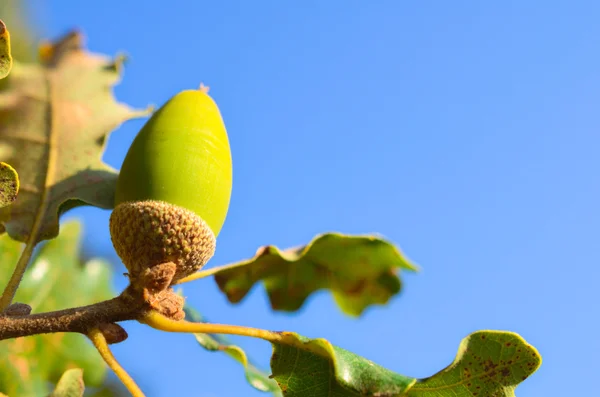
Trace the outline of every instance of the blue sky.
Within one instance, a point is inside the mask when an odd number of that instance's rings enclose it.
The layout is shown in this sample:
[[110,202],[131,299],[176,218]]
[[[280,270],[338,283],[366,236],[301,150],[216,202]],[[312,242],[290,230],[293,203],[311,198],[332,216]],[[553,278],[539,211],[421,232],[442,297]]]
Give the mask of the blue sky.
[[[513,330],[537,347],[545,360],[540,370],[517,389],[518,396],[558,395],[566,388],[570,395],[589,395],[589,381],[599,370],[595,353],[600,352],[598,310],[600,187],[598,180],[600,131],[600,3],[596,1],[563,2],[557,1],[320,1],[284,2],[120,1],[86,2],[57,0],[38,4],[33,17],[44,25],[44,34],[54,38],[74,26],[85,31],[92,51],[113,54],[124,51],[130,55],[123,82],[115,90],[118,99],[135,106],[160,105],[179,90],[197,87],[201,81],[210,86],[228,128],[234,164],[233,198],[211,266],[250,257],[260,245],[294,246],[308,242],[313,235],[327,231],[354,233],[379,232],[398,244],[423,270],[419,275],[405,275],[405,291],[388,306],[372,308],[359,320],[347,318],[337,310],[330,295],[324,291],[313,296],[298,314],[271,313],[263,288],[255,288],[242,304],[231,307],[211,280],[201,280],[184,287],[189,302],[214,321],[295,331],[311,337],[322,337],[405,375],[423,377],[435,373],[452,361],[461,338],[478,329]],[[209,397],[262,396],[246,385],[241,368],[226,357],[199,349],[191,336],[164,334],[133,324],[125,324],[131,339],[114,347],[115,354],[150,396],[194,396]],[[68,216],[84,217],[87,249],[94,254],[107,256],[116,264],[116,288],[124,288],[123,269],[110,244],[107,211],[80,208]],[[128,123],[111,135],[104,161],[118,168],[143,120]],[[261,365],[268,366],[270,347],[259,341],[238,339]]]

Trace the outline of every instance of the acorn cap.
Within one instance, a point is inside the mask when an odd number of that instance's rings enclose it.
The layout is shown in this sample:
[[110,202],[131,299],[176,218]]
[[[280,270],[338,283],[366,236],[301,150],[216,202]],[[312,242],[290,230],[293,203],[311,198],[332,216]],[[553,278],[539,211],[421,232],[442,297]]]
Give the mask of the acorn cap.
[[185,208],[162,201],[149,200],[125,202],[116,206],[110,217],[110,228],[111,238],[116,251],[129,271],[129,276],[132,281],[138,278],[144,270],[170,261],[176,265],[176,271],[172,283],[186,276],[195,272],[205,265],[214,254],[216,242],[214,234],[209,226],[195,213]]

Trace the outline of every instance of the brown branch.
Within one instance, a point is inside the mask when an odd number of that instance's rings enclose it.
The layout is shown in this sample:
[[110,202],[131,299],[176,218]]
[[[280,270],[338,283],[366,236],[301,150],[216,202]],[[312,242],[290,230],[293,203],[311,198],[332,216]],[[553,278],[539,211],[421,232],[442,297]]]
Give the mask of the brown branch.
[[143,271],[118,297],[90,305],[56,311],[29,315],[27,310],[17,308],[0,312],[0,340],[39,334],[62,332],[74,332],[89,335],[90,331],[97,328],[104,332],[109,343],[116,343],[126,338],[126,331],[108,325],[123,321],[142,319],[148,311],[155,311],[174,320],[181,320],[184,316],[183,308],[184,298],[176,294],[170,286],[175,270],[175,264],[167,263],[151,267]]
[[65,332],[74,332],[86,334],[92,329],[104,324],[137,319],[149,309],[147,304],[142,300],[133,296],[129,289],[117,297],[91,305],[44,313],[20,316],[0,315],[0,340],[46,333]]

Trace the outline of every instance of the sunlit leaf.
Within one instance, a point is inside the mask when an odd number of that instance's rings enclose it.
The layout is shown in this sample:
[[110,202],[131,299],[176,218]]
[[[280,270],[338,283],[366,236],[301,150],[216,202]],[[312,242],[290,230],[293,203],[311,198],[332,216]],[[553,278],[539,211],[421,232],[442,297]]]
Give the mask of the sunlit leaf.
[[61,377],[55,389],[49,397],[82,397],[84,393],[85,388],[83,378],[83,373],[81,369],[75,368],[66,371]]
[[415,383],[416,379],[401,375],[384,368],[365,358],[333,345],[325,339],[309,339],[294,333],[286,332],[283,335],[283,343],[273,344],[274,348],[271,363],[272,372],[275,379],[286,397],[306,397],[379,396],[401,396]]
[[11,50],[10,35],[8,30],[4,22],[0,19],[0,79],[5,78],[9,73],[12,67],[13,62],[12,57]]
[[261,247],[254,258],[226,267],[215,275],[215,280],[231,302],[236,303],[242,300],[250,290],[258,281],[262,281],[268,293],[273,310],[294,311],[299,309],[310,294],[321,289],[329,289],[342,310],[349,315],[358,316],[370,305],[387,303],[391,297],[400,292],[402,284],[398,275],[400,269],[413,271],[417,269],[393,244],[374,236],[349,236],[333,233],[318,236],[306,246],[282,250],[272,246]]
[[[232,344],[224,337],[220,335],[200,333],[193,334],[199,344],[207,350],[212,351],[223,352],[244,366],[245,374],[248,383],[258,390],[266,392],[270,392],[276,396],[280,396],[279,388],[277,384],[274,380],[270,379],[268,374],[258,368],[250,362],[245,352],[239,347]],[[194,322],[203,322],[205,321],[199,313],[188,306],[184,308],[186,315],[186,320]]]
[[0,161],[0,208],[5,207],[13,203],[16,199],[19,189],[19,179],[16,170],[8,164]]
[[537,370],[541,364],[541,357],[535,348],[527,343],[524,339],[517,334],[511,332],[489,331],[478,331],[468,336],[461,342],[456,358],[452,364],[432,377],[421,380],[410,390],[408,397],[515,397],[514,389],[523,381]]
[[42,53],[42,64],[15,64],[6,87],[0,94],[0,158],[9,163],[18,170],[21,183],[21,192],[12,206],[0,209],[0,223],[4,224],[10,236],[24,242],[31,234],[34,241],[38,241],[56,236],[59,230],[58,217],[64,210],[88,203],[103,208],[112,208],[117,172],[101,161],[101,157],[108,134],[121,123],[131,118],[146,115],[148,111],[136,111],[114,100],[111,88],[119,81],[122,58],[112,59],[86,52],[83,48],[81,34],[72,33],[53,45],[47,45]]
[[[81,228],[79,222],[70,222],[63,225],[59,237],[44,244],[24,277],[14,301],[28,303],[35,313],[80,306],[97,302],[114,296],[111,286],[111,272],[110,265],[98,259],[92,259],[83,265],[79,259]],[[35,396],[48,394],[48,382],[56,383],[64,371],[70,368],[83,368],[85,384],[98,387],[103,381],[106,371],[104,362],[84,336],[70,333],[56,333],[13,339],[0,342],[0,390],[10,396]],[[0,237],[0,285],[6,282],[20,253],[22,244],[10,239],[6,234]]]
[[362,357],[335,346],[323,339],[309,339],[294,333],[285,332],[281,334],[281,342],[273,343],[274,349],[271,364],[274,377],[286,397],[299,397],[303,396],[320,397],[365,396],[398,397],[513,397],[516,386],[537,370],[541,363],[541,357],[534,347],[528,344],[518,335],[512,332],[492,331],[478,331],[468,336],[461,342],[457,356],[452,364],[432,377],[418,380],[392,372]]

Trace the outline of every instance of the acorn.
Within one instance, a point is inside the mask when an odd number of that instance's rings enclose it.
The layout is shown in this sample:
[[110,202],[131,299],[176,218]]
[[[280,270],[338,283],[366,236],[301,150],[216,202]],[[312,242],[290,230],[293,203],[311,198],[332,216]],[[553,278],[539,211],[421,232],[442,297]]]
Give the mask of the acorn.
[[214,254],[216,239],[225,219],[229,205],[232,185],[232,161],[227,133],[217,105],[209,95],[206,87],[202,86],[197,90],[186,90],[175,95],[152,116],[140,131],[128,151],[118,178],[115,197],[115,207],[110,218],[110,228],[111,238],[116,251],[127,268],[131,282],[158,291],[199,270]]

